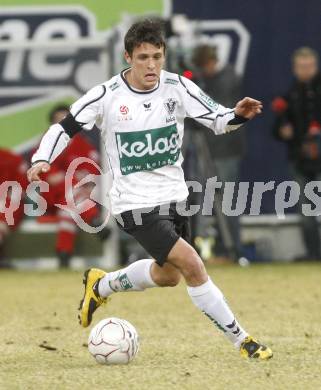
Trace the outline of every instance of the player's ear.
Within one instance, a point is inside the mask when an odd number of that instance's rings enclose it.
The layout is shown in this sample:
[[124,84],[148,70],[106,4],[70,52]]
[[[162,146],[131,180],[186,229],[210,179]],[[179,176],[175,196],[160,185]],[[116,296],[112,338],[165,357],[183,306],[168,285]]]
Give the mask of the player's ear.
[[125,50],[124,57],[125,59],[128,64],[130,65],[132,61],[130,54],[126,51]]

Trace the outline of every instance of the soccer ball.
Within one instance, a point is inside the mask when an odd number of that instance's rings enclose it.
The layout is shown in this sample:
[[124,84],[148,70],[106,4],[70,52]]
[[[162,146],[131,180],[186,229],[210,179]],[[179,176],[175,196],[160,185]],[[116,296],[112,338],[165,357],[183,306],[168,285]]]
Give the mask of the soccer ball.
[[117,318],[108,318],[102,320],[92,328],[88,340],[88,350],[98,363],[103,364],[127,364],[133,359],[138,351],[139,346],[138,335],[136,330],[132,324],[125,320]]

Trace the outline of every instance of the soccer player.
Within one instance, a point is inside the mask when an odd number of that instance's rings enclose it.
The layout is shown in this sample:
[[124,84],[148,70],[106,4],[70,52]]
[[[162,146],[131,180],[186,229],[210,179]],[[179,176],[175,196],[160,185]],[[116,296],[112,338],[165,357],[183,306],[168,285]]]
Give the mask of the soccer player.
[[[0,186],[6,182],[14,182],[21,188],[22,192],[20,195],[18,191],[13,189],[6,194],[0,193],[0,268],[12,268],[12,264],[2,258],[2,254],[4,254],[4,246],[8,235],[18,227],[22,221],[24,216],[24,203],[23,201],[28,183],[26,176],[27,168],[27,164],[23,157],[10,150],[4,149],[0,147]],[[9,207],[9,204],[18,202],[12,215],[13,219],[10,225],[8,224],[7,217],[4,211],[6,206]]]
[[188,79],[163,70],[166,46],[160,22],[152,20],[143,20],[132,25],[125,37],[125,58],[129,67],[108,81],[92,89],[72,105],[69,115],[59,123],[49,128],[32,160],[33,165],[28,172],[29,181],[40,180],[41,173],[50,169],[50,164],[67,145],[71,137],[82,130],[89,131],[95,123],[101,130],[114,180],[110,194],[112,211],[120,227],[135,238],[153,258],[140,260],[119,271],[107,273],[98,269],[88,269],[84,276],[85,293],[80,305],[80,324],[86,328],[91,322],[94,311],[114,293],[122,291],[142,291],[148,288],[177,285],[182,275],[186,282],[188,292],[193,303],[224,332],[227,337],[240,351],[242,356],[264,360],[272,357],[272,351],[247,334],[235,318],[222,293],[209,277],[201,259],[188,242],[188,218],[178,211],[188,194],[181,166],[182,161],[181,148],[184,129],[183,123],[186,116],[191,117],[210,128],[217,135],[235,130],[248,120],[262,112],[262,102],[247,97],[238,102],[234,109],[225,108],[214,101]]

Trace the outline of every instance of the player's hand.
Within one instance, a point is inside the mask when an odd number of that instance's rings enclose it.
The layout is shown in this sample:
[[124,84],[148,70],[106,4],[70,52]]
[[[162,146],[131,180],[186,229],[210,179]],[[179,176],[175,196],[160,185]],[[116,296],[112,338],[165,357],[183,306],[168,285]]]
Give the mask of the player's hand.
[[251,119],[262,112],[262,108],[263,108],[262,102],[248,97],[245,97],[237,103],[234,110],[236,115],[238,115],[248,119]]
[[50,169],[50,164],[46,162],[39,162],[35,164],[27,171],[27,177],[30,183],[34,181],[41,181],[40,175],[49,171]]

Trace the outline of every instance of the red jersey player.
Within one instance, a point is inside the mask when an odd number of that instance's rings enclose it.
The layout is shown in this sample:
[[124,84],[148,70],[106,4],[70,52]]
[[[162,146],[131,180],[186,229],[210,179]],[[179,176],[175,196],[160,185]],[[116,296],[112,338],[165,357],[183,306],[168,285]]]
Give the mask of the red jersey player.
[[[0,186],[6,182],[16,182],[22,191],[13,188],[1,194],[0,201],[3,205],[0,205],[0,249],[3,250],[4,242],[9,233],[15,229],[19,225],[23,218],[24,214],[23,202],[21,201],[24,197],[28,183],[26,175],[27,165],[24,159],[19,155],[9,150],[0,148]],[[17,207],[14,207],[13,217],[9,222],[4,208],[8,208],[13,202],[17,202]],[[3,268],[9,266],[6,262],[2,261],[0,265]]]

